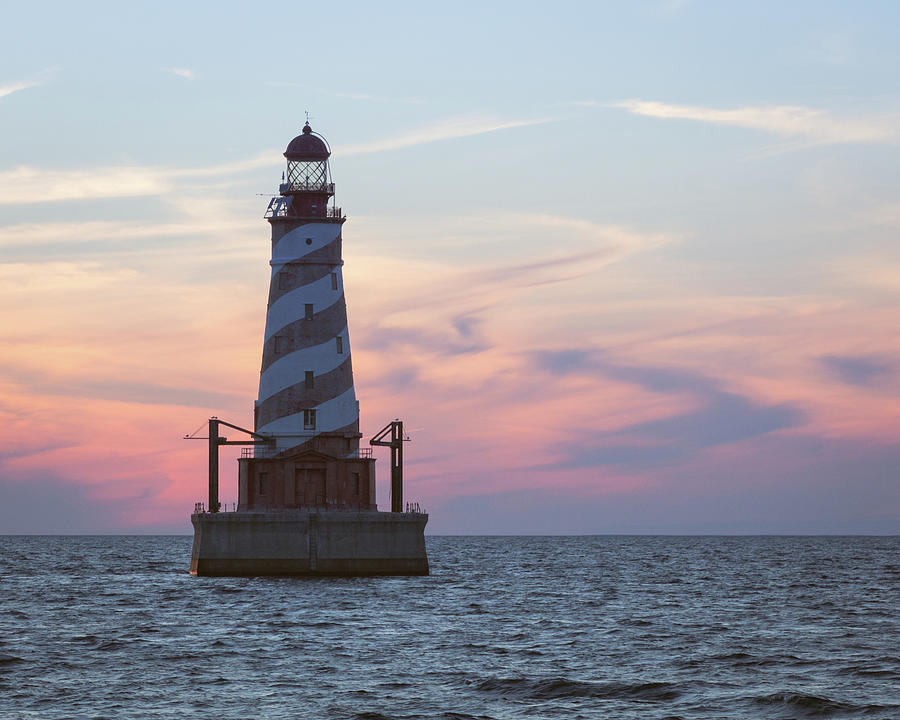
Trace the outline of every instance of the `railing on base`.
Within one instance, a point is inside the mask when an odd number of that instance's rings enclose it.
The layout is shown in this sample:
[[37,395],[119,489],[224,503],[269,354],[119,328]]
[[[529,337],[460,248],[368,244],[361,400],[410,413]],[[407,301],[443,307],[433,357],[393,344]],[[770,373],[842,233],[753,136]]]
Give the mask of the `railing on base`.
[[[193,514],[206,514],[209,512],[205,502],[196,502],[194,505],[194,509]],[[230,510],[227,508],[228,503],[220,503],[219,513],[230,512],[236,512],[236,503],[231,503],[232,506]]]
[[280,451],[276,448],[262,445],[258,445],[258,446],[242,448],[241,454],[240,458],[269,458],[273,457]]

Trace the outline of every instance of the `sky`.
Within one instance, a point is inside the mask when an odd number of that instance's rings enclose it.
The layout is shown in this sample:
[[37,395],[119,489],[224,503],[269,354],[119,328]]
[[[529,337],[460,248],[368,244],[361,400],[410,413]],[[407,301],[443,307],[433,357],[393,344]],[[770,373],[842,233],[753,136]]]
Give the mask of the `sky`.
[[[262,214],[282,175],[284,149],[306,119],[330,141],[337,205],[344,209],[344,271],[356,387],[365,439],[399,416],[412,437],[405,451],[405,496],[430,512],[430,534],[780,533],[877,534],[900,532],[900,245],[900,44],[900,5],[890,2],[648,2],[266,3],[5,3],[0,34],[0,498],[0,533],[189,533],[192,504],[206,498],[206,443],[181,440],[213,415],[249,427],[258,383],[269,274],[269,227]],[[221,499],[236,500],[236,452],[222,448]],[[379,507],[388,507],[389,459],[377,448]]]

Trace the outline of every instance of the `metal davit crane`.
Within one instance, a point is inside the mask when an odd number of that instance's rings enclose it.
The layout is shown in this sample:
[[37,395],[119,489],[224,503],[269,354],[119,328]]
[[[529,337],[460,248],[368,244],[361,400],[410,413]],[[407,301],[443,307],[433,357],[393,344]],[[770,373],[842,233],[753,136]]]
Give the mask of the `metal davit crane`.
[[[183,439],[207,439],[209,447],[209,462],[208,466],[209,482],[208,512],[215,513],[220,511],[220,503],[218,499],[219,477],[219,466],[218,449],[220,445],[265,446],[274,447],[274,439],[254,432],[217,418],[213,416],[208,419],[208,437],[197,437],[196,432],[189,435],[185,435]],[[219,435],[219,428],[221,424],[251,436],[255,440],[235,441],[230,441],[225,437]]]
[[[383,446],[391,448],[391,512],[403,512],[403,450],[402,443],[410,441],[410,438],[403,433],[403,422],[397,419],[388,424],[369,441],[371,446]],[[385,439],[390,433],[390,440]]]

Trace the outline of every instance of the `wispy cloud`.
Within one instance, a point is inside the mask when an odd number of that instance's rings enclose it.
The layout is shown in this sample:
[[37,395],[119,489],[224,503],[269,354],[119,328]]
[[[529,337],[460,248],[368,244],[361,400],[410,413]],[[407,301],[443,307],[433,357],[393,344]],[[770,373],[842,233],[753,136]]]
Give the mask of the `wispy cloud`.
[[0,171],[0,205],[24,204],[68,200],[156,195],[164,194],[171,188],[164,172],[157,168],[135,166],[129,167],[103,167],[86,170],[58,170],[48,171],[28,166],[21,166],[12,170]]
[[195,71],[189,69],[173,67],[170,71],[177,76],[182,77],[188,79],[196,79],[197,75],[196,75]]
[[673,368],[618,364],[607,361],[602,355],[588,353],[579,349],[535,353],[535,363],[542,369],[554,375],[583,374],[604,375],[611,381],[635,385],[654,394],[683,396],[691,400],[671,414],[645,420],[605,433],[592,432],[590,437],[562,444],[559,449],[566,458],[547,467],[554,469],[583,468],[609,464],[641,466],[675,459],[710,448],[739,442],[804,424],[804,415],[798,406],[787,403],[768,404],[722,388],[718,380],[698,373]]
[[831,374],[845,384],[864,387],[875,385],[889,377],[893,374],[893,364],[877,357],[842,355],[827,355],[818,359],[823,367]]
[[0,98],[4,97],[25,89],[39,85],[38,81],[27,81],[25,82],[17,82],[4,85],[0,85]]
[[[221,178],[267,167],[276,168],[281,164],[280,150],[270,149],[240,160],[206,167],[168,168],[153,166],[108,166],[77,170],[59,170],[22,166],[0,172],[0,205],[27,204],[71,200],[162,195],[170,193],[178,180],[213,177]],[[361,144],[344,146],[338,154],[344,156],[380,152],[450,139],[551,122],[549,118],[540,119],[510,120],[468,117],[452,119],[409,132],[405,135]]]
[[4,288],[1,295],[5,298],[20,298],[26,293],[42,293],[54,288],[64,288],[69,292],[104,289],[116,285],[135,281],[137,274],[134,270],[126,268],[114,270],[98,262],[51,261],[43,263],[43,267],[38,267],[38,263],[0,263],[0,283]]
[[[776,106],[747,106],[730,109],[719,109],[700,106],[680,105],[637,99],[630,99],[612,103],[612,107],[624,109],[636,115],[666,119],[680,119],[768,132],[784,137],[802,139],[821,144],[856,143],[895,143],[900,141],[897,114],[864,117],[840,116],[823,110],[801,106],[786,105]],[[595,106],[599,104],[588,102],[576,103],[583,106]]]
[[164,195],[172,191],[177,180],[214,177],[222,178],[265,167],[277,168],[280,163],[279,151],[271,149],[241,160],[213,166],[189,168],[169,168],[153,166],[105,166],[75,170],[65,170],[20,166],[10,170],[0,171],[0,205],[27,204],[71,200]]
[[[359,296],[370,298],[364,306],[355,309],[356,339],[368,350],[405,357],[405,369],[415,366],[426,376],[438,365],[448,371],[448,358],[464,363],[463,357],[479,354],[484,365],[477,370],[457,368],[452,370],[486,376],[494,360],[484,360],[484,353],[499,350],[522,326],[514,308],[528,307],[524,327],[542,327],[555,311],[549,297],[576,296],[600,284],[606,266],[673,240],[673,236],[649,233],[623,227],[602,225],[576,218],[531,214],[495,214],[452,218],[431,218],[407,229],[439,257],[405,254],[406,236],[397,234],[396,225],[368,217],[358,230],[368,241],[369,252],[356,247],[353,265],[347,266],[345,278]],[[458,255],[440,252],[450,245],[464,248]],[[392,379],[395,368],[385,368],[385,373]],[[392,289],[387,295],[380,289],[386,286]]]
[[279,166],[283,163],[282,150],[272,149],[261,151],[247,158],[213,166],[194,168],[183,168],[169,169],[164,171],[167,176],[174,178],[190,178],[223,177],[262,168]]
[[58,68],[49,67],[41,70],[31,77],[31,79],[12,82],[4,84],[0,84],[0,98],[7,96],[22,90],[43,85],[56,74]]
[[[401,249],[409,244],[405,235],[398,235],[395,225],[380,218],[372,217],[362,219],[358,231],[381,249],[398,249],[387,262],[382,251],[366,257],[366,268],[378,268],[369,276],[378,278],[377,284],[389,283],[394,290],[385,307],[371,307],[381,317],[418,311],[425,307],[453,308],[457,312],[502,301],[525,288],[565,282],[594,273],[633,254],[653,249],[679,239],[675,234],[642,232],[622,226],[599,224],[578,218],[530,213],[496,213],[487,215],[429,219],[425,226],[409,228],[415,237],[427,237],[429,247],[444,250],[441,239],[450,238],[454,248],[463,248],[463,255],[454,258],[449,249],[437,259],[432,256],[412,258]],[[395,302],[406,292],[409,303]]]
[[229,232],[252,231],[258,227],[258,223],[229,217],[217,220],[199,217],[181,219],[175,222],[133,221],[91,221],[69,222],[25,223],[0,227],[0,248],[27,247],[44,249],[45,245],[74,244],[110,240],[121,241],[131,239],[162,237],[214,235],[221,236]]
[[213,407],[233,404],[241,401],[241,397],[233,393],[204,390],[194,387],[175,387],[149,380],[120,380],[94,379],[78,382],[56,380],[39,376],[29,381],[29,391],[44,396],[62,396],[98,399],[118,403],[130,403],[156,405],[171,405],[185,407]]
[[440,141],[483,134],[507,129],[544,124],[553,121],[553,118],[522,119],[506,119],[470,116],[455,118],[436,123],[419,129],[411,130],[404,134],[390,138],[355,145],[345,146],[336,153],[342,156],[355,155],[387,151]]

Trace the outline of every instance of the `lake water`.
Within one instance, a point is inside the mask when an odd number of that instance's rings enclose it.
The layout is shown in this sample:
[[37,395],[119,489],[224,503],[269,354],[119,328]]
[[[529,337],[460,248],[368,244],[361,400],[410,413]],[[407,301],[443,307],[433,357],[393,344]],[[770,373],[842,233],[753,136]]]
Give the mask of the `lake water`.
[[403,578],[198,578],[189,575],[190,537],[40,537],[0,536],[0,718],[447,718],[505,719],[510,718],[900,718],[900,537],[427,537],[431,576]]

